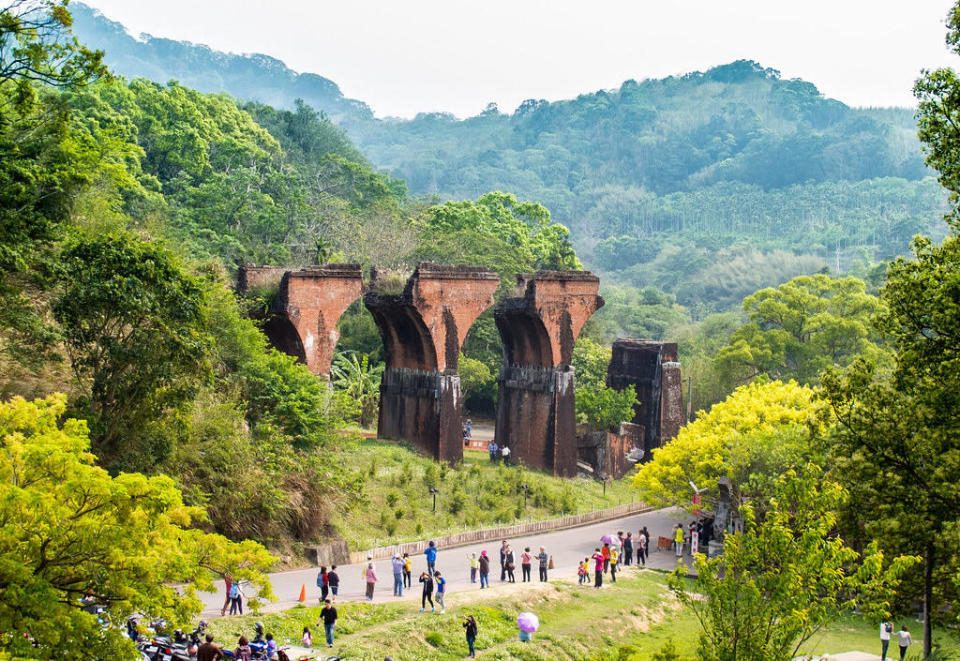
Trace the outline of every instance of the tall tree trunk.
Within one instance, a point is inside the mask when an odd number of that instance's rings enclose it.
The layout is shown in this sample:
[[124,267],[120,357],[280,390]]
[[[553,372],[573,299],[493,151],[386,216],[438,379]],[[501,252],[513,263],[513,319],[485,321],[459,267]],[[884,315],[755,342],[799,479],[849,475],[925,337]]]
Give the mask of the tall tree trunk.
[[932,626],[933,600],[932,589],[934,558],[934,544],[932,540],[927,540],[924,555],[924,593],[923,597],[924,607],[923,638],[923,650],[924,658],[928,658],[932,652]]

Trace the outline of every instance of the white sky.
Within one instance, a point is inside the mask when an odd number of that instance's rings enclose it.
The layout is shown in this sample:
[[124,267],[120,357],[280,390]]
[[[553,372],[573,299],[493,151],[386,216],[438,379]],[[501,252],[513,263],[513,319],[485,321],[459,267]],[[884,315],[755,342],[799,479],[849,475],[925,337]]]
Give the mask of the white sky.
[[525,98],[563,99],[604,88],[617,88],[625,79],[653,78],[699,70],[738,59],[752,59],[781,71],[785,78],[800,77],[816,84],[824,94],[855,106],[914,105],[910,90],[921,69],[960,64],[944,45],[944,21],[952,0],[434,0],[83,0],[136,33],[206,44],[215,49],[239,53],[265,52],[298,71],[317,73],[336,82],[346,96],[367,102],[378,116],[411,116],[421,111],[449,111],[461,117],[476,114],[491,100],[510,112]]

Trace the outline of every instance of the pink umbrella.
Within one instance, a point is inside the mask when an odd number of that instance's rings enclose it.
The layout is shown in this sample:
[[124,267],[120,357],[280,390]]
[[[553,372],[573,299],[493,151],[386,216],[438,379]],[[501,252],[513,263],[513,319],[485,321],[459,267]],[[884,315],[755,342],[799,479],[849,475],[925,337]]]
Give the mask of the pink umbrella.
[[527,633],[532,633],[537,631],[539,627],[539,621],[537,616],[530,612],[522,612],[517,619],[517,623],[520,630]]
[[611,535],[607,534],[609,535],[604,535],[601,539],[602,543],[614,545],[612,544],[619,544],[619,538],[615,535]]

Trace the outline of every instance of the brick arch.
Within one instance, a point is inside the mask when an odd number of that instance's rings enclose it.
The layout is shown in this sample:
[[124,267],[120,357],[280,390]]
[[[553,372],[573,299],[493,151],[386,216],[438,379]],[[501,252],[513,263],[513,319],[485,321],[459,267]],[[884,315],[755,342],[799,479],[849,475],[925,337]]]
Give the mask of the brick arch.
[[511,446],[512,456],[531,466],[545,469],[562,476],[575,476],[577,456],[572,353],[576,339],[589,317],[604,304],[598,293],[600,279],[587,271],[543,272],[518,276],[518,289],[523,295],[504,300],[495,309],[495,317],[504,347],[504,360],[499,377],[496,437],[498,444]]
[[378,428],[379,437],[409,440],[420,450],[440,460],[456,462],[462,459],[462,441],[460,430],[462,407],[459,376],[457,372],[458,356],[467,331],[479,315],[493,303],[499,279],[496,273],[482,267],[452,266],[421,263],[408,280],[401,294],[386,294],[379,291],[382,273],[374,268],[369,292],[364,296],[364,303],[373,315],[384,342],[386,366],[381,382],[381,401]]
[[504,364],[508,366],[513,365],[523,365],[550,368],[554,365],[552,346],[548,331],[541,318],[527,310],[525,306],[514,309],[507,306],[495,312],[495,320],[503,345]]
[[[363,294],[362,271],[359,264],[326,264],[292,271],[278,267],[259,267],[248,265],[241,267],[238,286],[242,294],[257,289],[276,287],[277,293],[263,327],[274,347],[301,360],[316,375],[328,375],[339,334],[336,324],[348,306]],[[296,341],[291,334],[291,326],[296,336]]]
[[401,295],[385,297],[371,292],[365,296],[365,303],[370,311],[380,332],[384,344],[385,360],[388,367],[427,371],[436,371],[438,363],[437,354],[431,334],[418,310],[410,306],[403,304]]
[[282,352],[294,357],[301,362],[306,362],[306,357],[302,339],[295,325],[285,316],[273,315],[261,327],[271,346]]

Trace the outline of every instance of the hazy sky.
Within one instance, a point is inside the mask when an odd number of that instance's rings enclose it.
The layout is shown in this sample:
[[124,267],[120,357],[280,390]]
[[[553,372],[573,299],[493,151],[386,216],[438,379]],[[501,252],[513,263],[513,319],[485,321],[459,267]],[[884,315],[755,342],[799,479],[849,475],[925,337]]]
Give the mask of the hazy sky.
[[618,87],[621,81],[680,74],[743,58],[780,70],[784,77],[800,77],[815,83],[823,93],[852,105],[914,105],[910,87],[921,69],[960,63],[944,46],[944,19],[953,0],[482,0],[139,0],[83,0],[134,32],[206,44],[216,49],[240,53],[260,52],[276,57],[297,71],[317,73],[335,81],[347,96],[367,102],[379,116],[411,116],[421,111],[450,111],[461,117],[478,113],[491,100],[510,112],[525,98],[562,99],[603,88]]

